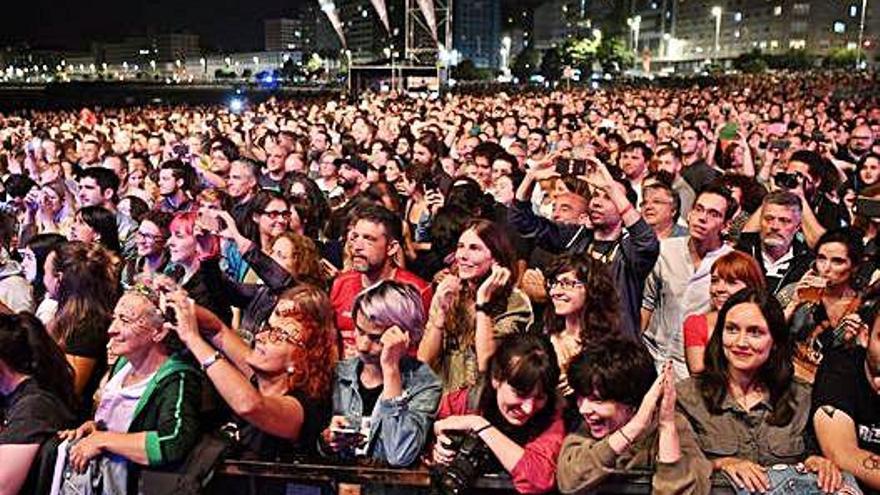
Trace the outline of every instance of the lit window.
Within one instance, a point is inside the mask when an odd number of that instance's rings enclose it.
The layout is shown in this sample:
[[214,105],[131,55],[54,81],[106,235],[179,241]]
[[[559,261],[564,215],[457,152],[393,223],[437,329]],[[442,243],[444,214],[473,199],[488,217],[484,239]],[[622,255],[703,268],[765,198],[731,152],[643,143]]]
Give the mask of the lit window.
[[734,32],[734,37],[738,39],[739,38],[741,37],[741,33],[739,29],[736,29]]
[[781,16],[782,14],[782,6],[775,6],[773,12],[774,16]]
[[789,41],[789,48],[792,49],[805,49],[806,47],[806,40],[802,39],[793,39]]
[[759,44],[759,48],[764,49],[768,48],[767,47],[767,41],[762,40]]
[[734,21],[737,22],[741,22],[743,18],[743,16],[742,12],[735,12],[734,15]]
[[845,23],[838,21],[833,24],[833,31],[836,33],[840,34],[845,33],[846,29],[846,27]]
[[776,49],[779,47],[779,43],[778,40],[771,40],[770,43],[770,48],[772,49]]
[[855,5],[851,5],[849,9],[849,13],[850,17],[857,17],[858,13],[858,7]]
[[848,42],[846,48],[848,50],[855,50],[857,47],[857,43],[855,42]]

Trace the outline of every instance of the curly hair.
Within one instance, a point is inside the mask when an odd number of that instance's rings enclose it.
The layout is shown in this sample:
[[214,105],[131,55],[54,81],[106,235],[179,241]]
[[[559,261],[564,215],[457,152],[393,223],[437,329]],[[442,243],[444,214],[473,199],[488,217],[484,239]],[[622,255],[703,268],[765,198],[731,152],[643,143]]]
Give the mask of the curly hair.
[[316,287],[303,284],[288,290],[279,297],[274,311],[276,316],[292,322],[298,327],[298,344],[293,347],[293,362],[297,363],[292,374],[293,388],[301,390],[311,399],[317,400],[329,397],[336,362],[338,359],[337,334],[334,324],[334,313],[328,297],[325,292]]
[[292,265],[294,270],[292,274],[297,280],[313,284],[322,288],[326,287],[327,281],[320,266],[320,254],[313,240],[303,235],[288,231],[279,235],[275,240],[276,243],[283,238],[291,243],[291,253]]
[[[574,272],[577,280],[583,283],[586,294],[584,305],[580,312],[581,327],[580,338],[582,345],[596,342],[605,337],[620,336],[620,309],[619,296],[606,266],[591,257],[567,255],[562,255],[555,258],[549,265],[546,272],[546,279],[548,286],[559,276],[568,272]],[[544,325],[547,333],[554,334],[565,330],[565,319],[551,311],[546,311]]]

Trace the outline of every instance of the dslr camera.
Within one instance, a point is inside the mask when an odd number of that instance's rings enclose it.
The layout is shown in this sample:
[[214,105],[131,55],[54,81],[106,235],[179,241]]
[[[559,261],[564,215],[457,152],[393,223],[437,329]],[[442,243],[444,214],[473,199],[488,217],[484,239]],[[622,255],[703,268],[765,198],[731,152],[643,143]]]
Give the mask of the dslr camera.
[[491,468],[494,459],[494,455],[478,436],[470,432],[449,432],[451,443],[445,447],[458,452],[449,464],[444,466],[439,466],[432,471],[432,494],[439,495],[457,495],[465,492],[479,475]]
[[782,188],[788,189],[790,190],[795,189],[801,185],[800,177],[799,174],[793,173],[779,172],[772,177],[776,185]]

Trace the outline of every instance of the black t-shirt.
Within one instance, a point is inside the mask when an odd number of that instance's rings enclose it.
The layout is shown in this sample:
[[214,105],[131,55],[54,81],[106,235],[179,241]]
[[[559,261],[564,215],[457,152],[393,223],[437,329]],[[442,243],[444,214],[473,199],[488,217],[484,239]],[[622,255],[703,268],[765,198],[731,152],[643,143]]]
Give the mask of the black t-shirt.
[[303,409],[304,421],[301,427],[298,441],[294,442],[263,432],[242,418],[236,417],[234,422],[238,425],[241,451],[235,457],[243,459],[267,461],[290,461],[298,455],[312,457],[316,456],[316,448],[318,437],[329,422],[332,407],[329,401],[325,400],[316,401],[308,398],[301,391],[292,391],[288,395],[298,400]]
[[87,318],[82,321],[78,327],[71,331],[64,343],[65,353],[70,355],[95,360],[94,367],[81,397],[81,405],[79,413],[80,419],[89,419],[92,415],[93,397],[98,388],[103,377],[107,370],[107,347],[109,339],[107,332],[112,320],[108,318]]
[[2,399],[0,406],[0,445],[9,444],[22,444],[26,445],[41,444],[60,430],[76,426],[76,419],[72,411],[57,396],[45,390],[33,379],[28,379],[23,382],[8,396]]
[[875,453],[880,455],[880,395],[873,389],[868,381],[864,368],[866,349],[859,348],[840,350],[826,354],[817,372],[812,394],[813,413],[821,407],[829,405],[847,414],[855,422],[859,448]]
[[365,387],[363,383],[359,380],[358,382],[360,398],[361,397],[363,406],[362,411],[364,417],[369,417],[372,413],[376,404],[378,401],[383,389],[383,385],[380,385],[371,389]]

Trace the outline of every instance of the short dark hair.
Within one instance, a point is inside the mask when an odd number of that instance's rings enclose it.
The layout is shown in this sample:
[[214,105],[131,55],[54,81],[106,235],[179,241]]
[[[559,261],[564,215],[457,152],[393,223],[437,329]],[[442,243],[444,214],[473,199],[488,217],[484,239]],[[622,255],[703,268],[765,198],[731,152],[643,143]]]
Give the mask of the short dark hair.
[[858,267],[863,261],[865,250],[861,232],[851,227],[842,227],[826,231],[815,244],[815,251],[817,254],[821,246],[831,243],[839,243],[846,246],[848,256],[852,265],[853,279]]
[[119,178],[112,170],[101,167],[90,167],[80,171],[77,177],[78,182],[86,178],[92,178],[96,182],[102,193],[108,189],[112,190],[115,196],[120,184]]
[[653,155],[652,149],[648,147],[646,143],[636,140],[637,141],[632,141],[623,146],[621,153],[625,152],[629,152],[633,151],[638,150],[640,151],[645,161],[649,161]]
[[353,227],[357,221],[363,220],[382,225],[385,231],[387,237],[401,244],[403,243],[402,223],[400,218],[383,206],[371,203],[357,208],[353,213],[352,221],[350,225]]
[[598,341],[587,347],[573,359],[569,366],[567,373],[569,384],[578,396],[583,397],[594,396],[602,400],[614,401],[637,408],[657,377],[657,373],[653,359],[646,349],[638,343],[622,338],[610,338]]
[[730,221],[736,212],[738,205],[729,188],[714,183],[708,185],[702,189],[700,191],[697,195],[696,199],[705,194],[713,194],[721,196],[725,199],[726,205],[724,216],[725,221]]
[[238,148],[232,140],[226,137],[220,137],[212,141],[210,147],[210,151],[218,150],[231,162],[239,159],[239,153]]
[[87,225],[88,225],[100,235],[100,244],[109,250],[117,254],[121,254],[121,247],[118,232],[116,217],[114,213],[101,206],[87,206],[80,209],[77,213]]
[[170,224],[173,218],[173,214],[155,209],[146,213],[141,220],[141,223],[148,221],[154,224],[159,228],[162,239],[167,240],[170,236]]
[[196,184],[196,180],[195,173],[191,166],[178,159],[173,159],[165,162],[160,166],[160,170],[171,170],[175,180],[183,180],[183,185],[182,189],[185,191],[193,191]]

